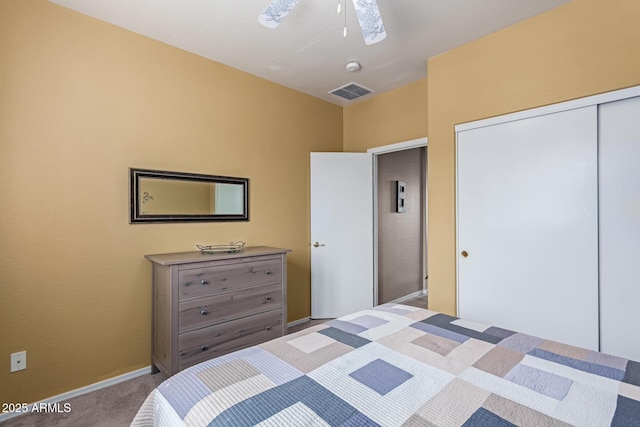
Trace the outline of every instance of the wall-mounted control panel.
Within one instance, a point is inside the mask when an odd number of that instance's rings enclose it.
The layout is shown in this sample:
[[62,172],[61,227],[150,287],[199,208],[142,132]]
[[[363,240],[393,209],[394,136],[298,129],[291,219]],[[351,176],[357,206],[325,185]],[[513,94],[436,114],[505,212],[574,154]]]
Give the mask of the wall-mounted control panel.
[[406,182],[397,180],[396,183],[396,212],[401,213],[406,212],[406,204],[405,206],[406,198]]

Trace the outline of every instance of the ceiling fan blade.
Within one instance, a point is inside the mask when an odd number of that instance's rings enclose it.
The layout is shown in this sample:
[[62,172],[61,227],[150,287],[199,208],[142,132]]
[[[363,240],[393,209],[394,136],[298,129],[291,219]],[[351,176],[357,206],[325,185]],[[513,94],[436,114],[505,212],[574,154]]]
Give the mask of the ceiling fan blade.
[[378,43],[386,38],[386,33],[376,0],[353,0],[354,7],[359,21],[364,39],[367,45]]
[[258,21],[265,26],[272,29],[276,28],[284,17],[288,15],[288,14],[299,1],[300,0],[273,0],[272,2],[263,12],[258,18]]

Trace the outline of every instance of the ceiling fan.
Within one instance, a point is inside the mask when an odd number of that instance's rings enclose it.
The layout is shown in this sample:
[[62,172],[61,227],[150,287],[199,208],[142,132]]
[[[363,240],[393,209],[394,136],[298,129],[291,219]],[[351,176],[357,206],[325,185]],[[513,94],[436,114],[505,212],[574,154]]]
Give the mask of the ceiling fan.
[[[378,43],[386,38],[386,33],[376,0],[352,0],[366,45]],[[282,19],[289,14],[289,13],[300,0],[273,0],[258,18],[258,21],[266,27],[274,29],[280,24]],[[341,7],[340,0],[338,0],[338,13],[340,13]],[[344,35],[346,36],[346,25]]]

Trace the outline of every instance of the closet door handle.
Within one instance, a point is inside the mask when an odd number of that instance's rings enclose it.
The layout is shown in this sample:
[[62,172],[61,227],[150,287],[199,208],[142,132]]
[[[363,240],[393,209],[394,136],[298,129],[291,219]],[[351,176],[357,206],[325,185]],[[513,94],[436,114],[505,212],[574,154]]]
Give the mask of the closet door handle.
[[467,258],[469,254],[468,253],[468,252],[463,250],[461,253],[462,257]]

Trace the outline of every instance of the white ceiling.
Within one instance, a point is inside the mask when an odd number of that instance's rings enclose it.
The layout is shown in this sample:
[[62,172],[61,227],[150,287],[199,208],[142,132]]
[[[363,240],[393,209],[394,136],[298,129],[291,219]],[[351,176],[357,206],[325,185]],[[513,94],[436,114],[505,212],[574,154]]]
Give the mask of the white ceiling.
[[[427,59],[570,1],[560,0],[377,0],[388,38],[371,46],[365,45],[351,0],[347,0],[347,37],[343,38],[344,15],[337,15],[337,0],[301,0],[277,29],[267,29],[256,20],[271,0],[48,0],[54,3],[160,41],[339,105],[348,105],[349,101],[327,93],[352,81],[375,91],[363,99],[423,78],[427,71]],[[363,69],[354,73],[346,72],[345,63],[353,60],[360,62]]]

